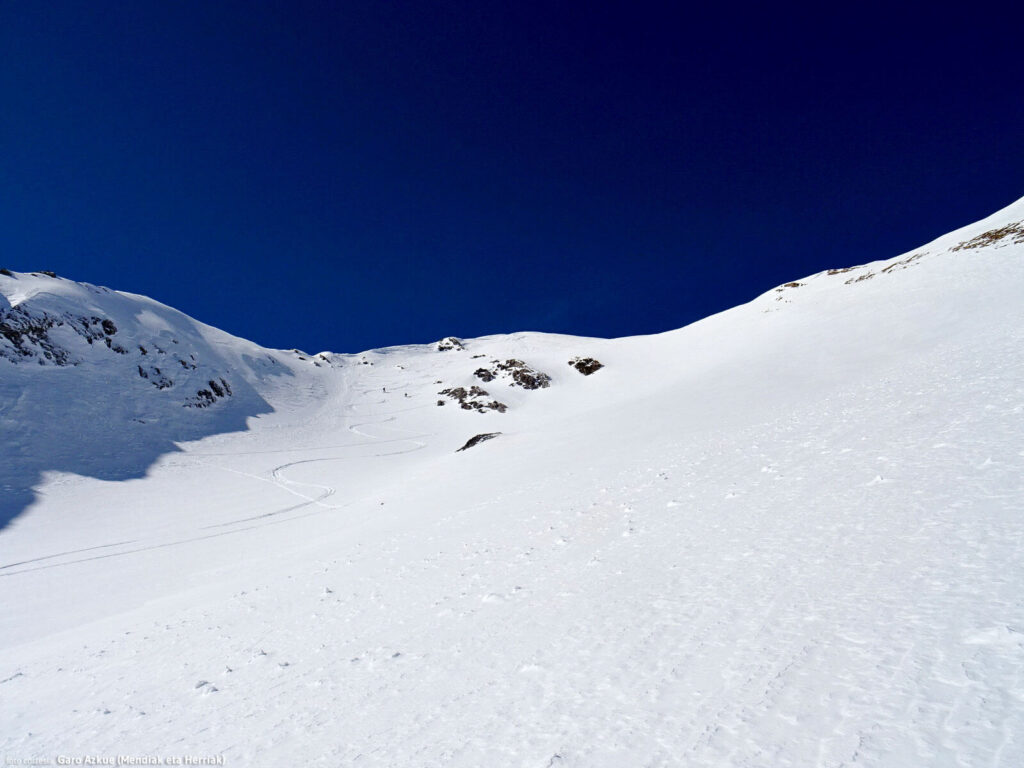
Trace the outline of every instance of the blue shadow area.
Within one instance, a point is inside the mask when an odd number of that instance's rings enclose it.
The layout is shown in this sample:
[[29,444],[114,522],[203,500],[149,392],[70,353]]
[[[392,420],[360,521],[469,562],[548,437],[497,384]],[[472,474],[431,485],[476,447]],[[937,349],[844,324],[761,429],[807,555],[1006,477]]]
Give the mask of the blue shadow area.
[[[99,372],[81,366],[58,368],[35,365],[10,365],[0,359],[0,513],[0,533],[36,501],[44,473],[51,471],[67,472],[108,481],[122,481],[143,478],[159,457],[182,450],[176,444],[222,433],[247,431],[249,418],[274,411],[268,402],[241,376],[231,377],[232,394],[205,408],[184,407],[185,392],[173,388],[161,391],[127,375],[117,379],[122,369]],[[257,377],[295,375],[284,366],[275,366],[272,374],[254,369]]]

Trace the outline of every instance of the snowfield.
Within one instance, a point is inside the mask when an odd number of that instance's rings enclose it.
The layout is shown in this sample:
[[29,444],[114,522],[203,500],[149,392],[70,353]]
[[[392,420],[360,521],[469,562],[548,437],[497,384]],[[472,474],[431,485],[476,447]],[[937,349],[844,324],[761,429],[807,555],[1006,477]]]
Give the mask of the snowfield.
[[[233,765],[614,767],[629,766],[1024,766],[1024,200],[894,260],[814,274],[686,328],[655,336],[607,340],[528,333],[463,340],[463,349],[418,345],[344,355],[268,350],[211,328],[148,299],[36,273],[0,275],[0,484],[0,753],[10,762],[151,757],[166,765],[193,755]],[[522,387],[509,360],[550,377],[549,386]],[[593,357],[605,366],[585,376],[569,364],[576,357]],[[466,405],[440,391],[462,387],[467,403],[500,402],[507,410]],[[458,453],[471,437],[501,433]]]

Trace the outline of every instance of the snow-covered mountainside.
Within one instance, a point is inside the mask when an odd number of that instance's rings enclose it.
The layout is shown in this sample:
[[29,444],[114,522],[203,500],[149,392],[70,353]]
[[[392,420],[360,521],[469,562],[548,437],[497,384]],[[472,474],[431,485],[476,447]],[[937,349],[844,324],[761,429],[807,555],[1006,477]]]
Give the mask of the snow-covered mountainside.
[[0,528],[27,506],[43,472],[60,471],[113,480],[143,476],[148,466],[161,455],[177,449],[174,441],[195,439],[219,431],[245,429],[246,417],[271,411],[258,392],[260,382],[275,376],[290,376],[291,355],[266,350],[205,326],[170,308],[145,298],[63,279],[51,273],[15,274],[3,269],[0,278],[0,418],[5,442],[0,476],[5,492],[0,508]]
[[151,300],[47,275],[0,272],[0,525],[0,750],[7,759],[220,757],[230,765],[516,766],[1019,766],[1024,753],[1024,200],[896,259],[809,275],[684,329],[655,336],[608,340],[526,333],[375,350],[353,355],[268,350],[218,331]]

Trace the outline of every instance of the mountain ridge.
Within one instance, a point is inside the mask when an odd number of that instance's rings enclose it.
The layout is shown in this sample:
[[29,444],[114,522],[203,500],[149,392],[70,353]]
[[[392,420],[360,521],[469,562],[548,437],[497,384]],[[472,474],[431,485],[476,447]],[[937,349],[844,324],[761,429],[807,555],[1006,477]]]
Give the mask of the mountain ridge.
[[[0,362],[4,500],[15,513],[0,534],[0,690],[0,748],[12,755],[203,753],[246,764],[482,765],[618,765],[1006,764],[1024,761],[1024,720],[1015,682],[1022,668],[1024,504],[1024,249],[1016,228],[1024,207],[1018,204],[893,259],[822,272],[783,284],[740,306],[668,333],[608,340],[528,333],[379,349],[350,355],[270,350],[194,325],[196,348],[168,359],[198,360],[163,390],[135,370],[145,356],[127,343],[190,339],[178,315],[132,326],[136,315],[100,317],[92,344],[75,332],[64,339],[80,365]],[[213,378],[220,371],[233,392],[206,408],[186,407],[186,398]],[[462,388],[468,400],[503,403],[506,412],[462,408],[440,392]],[[518,363],[543,376],[550,386],[515,387]],[[581,357],[602,363],[589,377],[572,364]]]
[[[362,365],[370,360],[404,353],[430,355],[436,344],[391,346],[357,353],[323,352],[313,355],[296,350],[271,350],[208,325],[148,297],[60,278],[52,273],[14,273],[4,269],[0,283],[0,363],[67,366],[83,365],[97,380],[94,390],[119,391],[120,410],[94,409],[79,402],[74,381],[47,380],[48,395],[29,382],[22,366],[0,379],[0,399],[17,404],[0,410],[0,420],[13,433],[32,423],[36,434],[23,438],[13,454],[19,458],[0,471],[0,481],[17,495],[0,504],[0,529],[24,509],[41,472],[54,468],[112,479],[139,478],[160,455],[177,450],[176,443],[224,431],[244,430],[249,419],[272,410],[264,391],[275,378],[287,383],[311,368]],[[905,254],[861,265],[829,269],[777,286],[746,303],[683,327],[654,335],[607,340],[530,332],[494,335],[465,341],[467,345],[535,347],[541,338],[567,347],[566,354],[577,355],[596,344],[620,347],[631,339],[659,339],[665,344],[723,322],[747,306],[769,316],[785,310],[800,313],[803,305],[818,302],[827,313],[856,311],[859,290],[870,281],[887,281],[936,257],[955,261],[979,250],[995,252],[1024,242],[1024,197],[981,220],[955,230]],[[751,353],[744,335],[772,335],[771,320],[752,325],[743,332],[711,330],[695,351],[705,359],[712,359],[705,341],[715,335],[714,345],[734,345],[733,356],[719,356],[724,367]],[[622,388],[628,397],[663,379],[649,360],[633,358],[627,367],[644,373]],[[435,403],[445,402],[444,389],[466,392],[473,387],[485,392],[484,382],[464,373],[429,392]],[[507,404],[489,394],[457,398],[456,407],[505,409]],[[68,440],[61,425],[76,422],[105,423],[109,428]],[[96,444],[110,445],[106,460],[96,460]],[[956,280],[965,284],[978,276],[960,268]],[[828,357],[822,355],[817,374],[830,375]],[[463,348],[447,351],[488,363]],[[27,412],[52,413],[44,420],[28,418]],[[214,412],[192,418],[179,409]],[[548,367],[558,370],[570,361],[549,361]],[[494,358],[518,361],[519,352]],[[112,456],[129,457],[119,464]]]

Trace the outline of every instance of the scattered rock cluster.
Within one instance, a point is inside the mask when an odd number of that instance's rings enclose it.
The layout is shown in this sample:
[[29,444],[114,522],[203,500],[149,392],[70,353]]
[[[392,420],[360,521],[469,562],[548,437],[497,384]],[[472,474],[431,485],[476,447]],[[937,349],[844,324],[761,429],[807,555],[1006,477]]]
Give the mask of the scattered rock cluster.
[[118,354],[127,354],[127,350],[114,341],[113,337],[117,332],[116,325],[110,320],[97,317],[74,317],[68,314],[56,315],[43,311],[32,311],[20,306],[0,310],[0,356],[13,362],[24,362],[33,361],[41,365],[51,364],[57,366],[76,365],[80,362],[67,347],[52,337],[51,331],[56,328],[64,328],[80,336],[89,344],[102,340],[107,348]]
[[[153,340],[145,344],[133,343],[130,350],[118,342],[119,329],[112,319],[89,315],[79,316],[69,312],[55,313],[23,306],[0,306],[0,358],[16,364],[31,364],[62,367],[77,366],[84,361],[82,341],[93,347],[100,346],[125,359],[125,367],[111,367],[110,371],[130,376],[134,373],[160,391],[170,389],[176,384],[167,369],[177,363],[185,374],[199,369],[194,354],[185,355],[163,349]],[[216,375],[182,403],[186,407],[204,408],[232,395],[231,386],[225,378]],[[177,339],[171,339],[172,344],[178,344]]]
[[509,386],[519,386],[527,390],[533,390],[550,387],[551,377],[547,374],[536,370],[521,360],[513,359],[503,361],[491,360],[491,368],[481,367],[474,372],[475,376],[485,382],[490,382],[502,377],[506,377],[511,379]]
[[[463,387],[448,388],[440,391],[438,394],[447,396],[458,402],[461,408],[465,410],[475,410],[481,413],[491,410],[503,413],[507,410],[507,406],[495,400],[487,401],[490,393],[475,385],[467,389]],[[436,405],[443,406],[446,401],[438,400]]]
[[[495,359],[491,360],[489,366],[476,369],[473,375],[485,383],[507,380],[510,387],[518,386],[526,390],[535,390],[551,387],[551,376],[534,368],[522,360],[511,358],[503,361]],[[469,388],[459,387],[445,389],[438,393],[456,400],[463,409],[480,411],[493,410],[504,413],[507,409],[506,405],[495,400],[487,401],[490,393],[475,384]],[[568,361],[568,364],[582,374],[588,376],[605,366],[594,358],[577,356]],[[446,405],[446,400],[437,400],[437,406]]]
[[174,383],[173,380],[164,375],[159,367],[153,366],[144,368],[141,364],[137,368],[139,376],[144,379],[148,380],[158,389],[162,390],[172,387]]
[[[951,249],[952,252],[980,248],[999,243],[1003,245],[1024,243],[1024,221],[1007,224],[1003,227],[987,231],[969,240],[960,243]],[[1007,239],[1005,243],[1000,242]]]
[[594,358],[588,357],[574,357],[567,363],[572,367],[583,375],[588,376],[594,373],[605,366]]
[[[774,289],[776,293],[779,293],[780,295],[776,297],[776,301],[784,301],[783,293],[786,289],[802,287],[805,284],[798,282],[790,282],[783,285]],[[791,303],[787,299],[785,303]]]
[[64,321],[47,313],[39,313],[34,316],[19,306],[0,311],[0,336],[8,343],[0,344],[0,357],[16,362],[34,358],[41,364],[51,363],[59,366],[68,365],[70,361],[70,353],[50,340],[49,332],[53,327],[64,325]]
[[[913,254],[905,259],[894,262],[888,266],[880,270],[877,274],[887,274],[906,269],[913,265],[925,256],[928,252],[921,252]],[[858,276],[847,279],[844,284],[852,284],[872,279],[876,273],[868,271]],[[844,270],[830,270],[828,274],[837,274],[848,271],[851,269],[860,269],[864,267],[854,267]]]
[[228,383],[224,378],[220,378],[219,382],[211,379],[208,383],[209,389],[199,389],[196,396],[186,401],[186,407],[204,408],[214,404],[218,399],[232,396],[232,391]]

